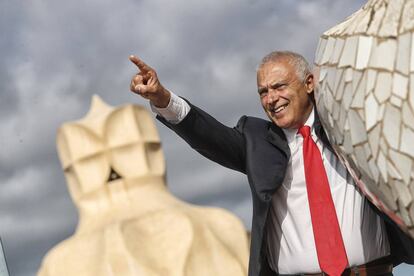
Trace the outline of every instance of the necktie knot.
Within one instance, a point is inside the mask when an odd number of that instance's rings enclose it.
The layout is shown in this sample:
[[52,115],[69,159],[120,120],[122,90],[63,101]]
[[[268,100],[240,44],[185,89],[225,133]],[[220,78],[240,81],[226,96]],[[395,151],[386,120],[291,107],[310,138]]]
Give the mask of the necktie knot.
[[303,137],[304,138],[308,138],[310,135],[310,127],[305,125],[301,127],[300,127],[298,131],[298,133],[300,133]]

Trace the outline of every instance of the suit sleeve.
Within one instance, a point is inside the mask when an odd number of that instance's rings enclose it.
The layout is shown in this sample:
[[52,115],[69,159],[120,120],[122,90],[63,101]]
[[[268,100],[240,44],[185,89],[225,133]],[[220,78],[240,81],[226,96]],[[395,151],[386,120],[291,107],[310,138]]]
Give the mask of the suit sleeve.
[[244,116],[240,119],[236,127],[232,128],[224,125],[202,110],[195,106],[189,103],[191,109],[185,118],[178,124],[171,124],[162,117],[157,116],[158,120],[171,129],[187,142],[191,147],[201,154],[209,159],[226,167],[240,172],[245,173],[245,141],[242,133],[244,124],[246,117]]

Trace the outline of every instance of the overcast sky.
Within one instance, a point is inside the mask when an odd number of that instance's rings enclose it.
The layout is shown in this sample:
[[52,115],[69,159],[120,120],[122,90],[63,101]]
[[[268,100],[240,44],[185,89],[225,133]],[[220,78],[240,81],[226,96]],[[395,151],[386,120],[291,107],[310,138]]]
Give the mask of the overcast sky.
[[[163,84],[171,90],[207,110],[224,123],[232,125],[244,114],[263,117],[255,86],[255,69],[261,57],[274,49],[287,49],[300,52],[312,62],[320,34],[358,9],[366,1],[358,0],[204,0],[194,1],[176,0],[112,1],[108,0],[70,1],[44,0],[0,0],[0,7],[0,150],[0,232],[4,245],[11,275],[16,276],[35,275],[45,254],[51,247],[73,234],[77,221],[77,211],[70,198],[57,155],[55,142],[57,129],[62,123],[83,117],[89,108],[91,96],[96,93],[111,105],[134,103],[147,106],[146,102],[129,92],[129,82],[136,69],[128,60],[129,54],[136,54],[156,69]],[[164,127],[157,122],[167,161],[168,185],[173,193],[188,202],[226,208],[240,217],[250,229],[251,209],[250,193],[245,176],[220,167],[198,155]],[[401,265],[394,275],[414,275],[414,268]]]

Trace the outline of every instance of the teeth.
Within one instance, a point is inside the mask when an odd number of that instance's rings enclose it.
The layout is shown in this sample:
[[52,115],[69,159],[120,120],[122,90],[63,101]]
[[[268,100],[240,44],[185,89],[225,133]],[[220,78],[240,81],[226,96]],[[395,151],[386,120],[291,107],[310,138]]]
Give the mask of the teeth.
[[288,106],[286,105],[282,105],[284,106],[281,106],[274,110],[275,113],[278,113],[283,110]]

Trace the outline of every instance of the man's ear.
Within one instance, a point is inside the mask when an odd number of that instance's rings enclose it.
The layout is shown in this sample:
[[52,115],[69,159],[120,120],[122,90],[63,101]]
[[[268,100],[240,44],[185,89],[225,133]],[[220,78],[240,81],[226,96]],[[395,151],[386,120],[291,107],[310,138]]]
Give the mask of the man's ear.
[[307,75],[305,81],[305,85],[307,94],[309,94],[313,93],[315,86],[314,80],[315,82],[314,75],[311,73]]

